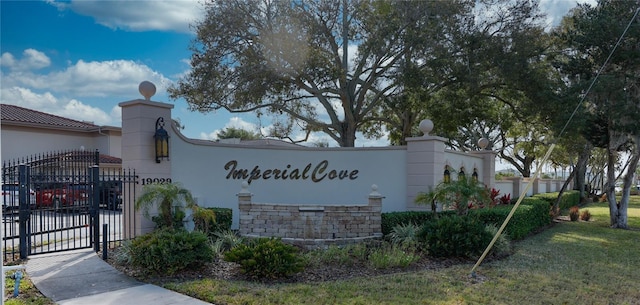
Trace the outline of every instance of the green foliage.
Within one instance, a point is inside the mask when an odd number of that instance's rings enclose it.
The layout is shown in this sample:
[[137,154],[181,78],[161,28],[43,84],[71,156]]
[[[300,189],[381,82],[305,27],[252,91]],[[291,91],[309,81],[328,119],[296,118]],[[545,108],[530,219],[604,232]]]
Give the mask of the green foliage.
[[217,137],[220,139],[224,139],[237,138],[244,140],[254,140],[262,138],[260,134],[250,131],[244,129],[231,127],[227,127],[217,133]]
[[199,207],[195,207],[192,215],[195,229],[209,235],[214,233],[216,227],[217,221],[215,212],[211,209],[203,208]]
[[[523,200],[521,204],[515,212],[505,229],[505,232],[511,240],[517,240],[521,239],[549,224],[551,220],[548,203],[539,199],[528,197]],[[470,217],[476,217],[486,224],[491,224],[500,227],[513,207],[513,206],[500,205],[490,209],[479,209],[470,211]]]
[[515,172],[509,172],[505,171],[503,172],[497,172],[495,175],[495,179],[498,180],[503,180],[503,178],[506,178],[515,177]]
[[216,216],[216,222],[210,229],[211,232],[218,232],[222,231],[231,230],[232,220],[232,209],[228,208],[212,207],[207,209],[213,210]]
[[417,246],[417,241],[416,236],[418,228],[415,224],[411,223],[401,224],[395,226],[392,231],[389,235],[389,240],[395,245],[401,246],[405,248],[412,248]]
[[130,248],[131,264],[141,268],[152,274],[167,275],[171,275],[183,270],[198,267],[205,263],[210,262],[214,257],[213,251],[210,246],[208,238],[204,233],[196,231],[191,232],[181,229],[177,230],[169,229],[160,229],[151,233],[137,237],[132,242]]
[[[560,199],[559,206],[559,210],[565,210],[571,207],[580,203],[580,192],[575,190],[571,190],[569,191],[565,191]],[[548,202],[550,207],[552,207],[556,200],[560,192],[554,192],[552,193],[547,193],[537,194],[531,197],[540,199]]]
[[143,187],[142,194],[135,202],[135,211],[142,210],[145,217],[150,217],[150,208],[157,205],[158,211],[158,216],[151,217],[158,228],[182,228],[185,214],[183,209],[184,207],[191,208],[195,207],[195,201],[190,191],[184,188],[178,183],[161,184],[156,183],[152,184],[148,184]]
[[412,248],[406,248],[402,246],[394,244],[395,245],[389,245],[387,244],[372,251],[368,258],[369,264],[373,267],[379,269],[384,269],[396,267],[400,267],[404,268],[420,259],[420,256],[413,251]]
[[392,233],[394,227],[401,225],[413,224],[419,226],[439,216],[446,216],[450,215],[455,214],[455,211],[447,211],[439,212],[436,216],[430,212],[418,211],[404,211],[402,212],[397,212],[381,213],[381,221],[382,233],[386,236]]
[[[491,254],[492,253],[498,256],[501,256],[510,254],[512,249],[510,241],[505,232],[501,232],[503,233],[498,237],[491,250]],[[485,230],[493,237],[497,234],[499,227],[493,224],[489,224],[485,226]]]
[[19,285],[19,294],[17,297],[13,297],[15,282],[14,276],[17,271],[15,270],[10,271],[2,275],[5,276],[5,285],[3,293],[3,304],[8,305],[55,305],[57,303],[43,295],[33,283],[29,277],[29,275],[22,271],[23,277]]
[[457,180],[449,182],[443,182],[439,184],[431,191],[427,193],[420,193],[416,198],[415,202],[419,204],[432,204],[433,201],[441,203],[445,206],[455,209],[459,215],[467,215],[470,206],[487,206],[491,204],[490,191],[472,177],[461,176]]
[[305,256],[310,266],[314,266],[335,265],[348,267],[357,266],[364,262],[374,268],[381,269],[397,267],[406,267],[412,263],[420,259],[420,257],[416,252],[416,247],[412,246],[406,246],[399,244],[392,244],[385,242],[366,242],[339,246],[333,245],[323,249],[319,249],[307,252]]
[[216,207],[212,207],[202,208],[200,207],[194,210],[193,218],[196,229],[206,233],[211,237],[215,237],[215,233],[219,232],[223,232],[231,230],[232,220],[232,209]]
[[249,241],[248,243],[239,245],[224,254],[224,260],[240,264],[242,272],[255,279],[274,279],[288,276],[304,270],[304,261],[298,253],[298,249],[294,246],[283,243],[279,238],[257,238]]
[[121,244],[118,250],[119,251],[109,253],[109,255],[113,256],[114,259],[118,264],[125,265],[131,264],[132,260],[132,255],[131,257],[132,249],[131,251],[132,244],[132,240],[124,240]]
[[309,264],[316,265],[338,265],[351,266],[356,264],[361,261],[366,260],[369,251],[365,243],[357,243],[341,246],[332,245],[324,249],[319,249],[311,251],[306,254]]
[[214,241],[212,247],[214,251],[220,255],[225,252],[230,250],[239,245],[245,240],[233,231],[229,230],[225,230],[223,231],[213,232],[213,237]]
[[[179,229],[184,228],[184,223],[183,221],[186,215],[186,213],[180,208],[175,207],[170,215],[163,213],[157,216],[152,216],[151,219],[155,224],[155,229],[162,228],[170,228]],[[169,215],[170,218],[166,216]]]
[[473,217],[449,216],[451,217],[443,217],[425,224],[418,233],[418,238],[424,248],[431,256],[438,257],[475,257],[482,253],[493,237],[489,234],[485,228],[485,224]]

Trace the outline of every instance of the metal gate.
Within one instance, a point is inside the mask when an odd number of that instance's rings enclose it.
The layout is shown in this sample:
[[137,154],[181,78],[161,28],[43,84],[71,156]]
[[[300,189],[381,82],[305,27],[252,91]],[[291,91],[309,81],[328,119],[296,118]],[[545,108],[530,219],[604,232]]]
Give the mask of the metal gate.
[[136,178],[134,170],[123,170],[117,167],[100,167],[101,157],[97,151],[63,151],[33,156],[25,159],[3,162],[2,172],[3,226],[3,261],[10,261],[18,258],[25,258],[30,255],[86,248],[93,248],[99,252],[101,243],[106,244],[122,240],[124,227],[135,227],[134,223],[127,224],[122,212],[124,204],[135,200],[135,188]]

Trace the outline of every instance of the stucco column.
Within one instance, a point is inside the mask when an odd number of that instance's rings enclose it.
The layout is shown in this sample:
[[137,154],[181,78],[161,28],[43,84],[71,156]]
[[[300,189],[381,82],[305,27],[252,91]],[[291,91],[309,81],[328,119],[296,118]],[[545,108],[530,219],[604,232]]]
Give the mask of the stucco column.
[[253,194],[248,190],[248,183],[245,181],[243,181],[241,191],[237,195],[238,199],[239,213],[240,211],[239,220],[239,234],[242,236],[252,233],[252,229],[253,221],[257,215],[252,215],[251,212],[252,198]]
[[523,178],[521,177],[515,177],[511,178],[512,182],[513,182],[512,193],[513,191],[512,198],[516,198],[520,197],[521,193],[523,189],[522,186]]
[[433,127],[433,123],[429,120],[423,120],[420,124],[420,128],[425,134],[421,137],[406,138],[407,144],[407,197],[406,205],[408,210],[429,210],[430,206],[415,205],[414,201],[418,193],[428,191],[442,181],[445,164],[444,152],[446,139],[441,137],[431,136],[429,134]]
[[495,164],[496,152],[489,150],[482,150],[478,151],[470,152],[470,154],[478,156],[482,158],[482,166],[483,170],[482,173],[479,173],[479,180],[486,186],[490,189],[495,187]]
[[382,201],[384,198],[384,196],[378,192],[378,186],[374,184],[372,187],[372,192],[368,195],[369,200],[368,204],[371,208],[372,215],[370,216],[369,223],[370,228],[371,236],[382,237],[381,217],[382,205]]
[[[151,101],[150,98],[155,94],[156,88],[152,83],[145,81],[140,84],[139,91],[146,99],[139,99],[118,103],[122,110],[122,168],[134,169],[138,178],[138,182],[135,186],[135,196],[140,197],[144,185],[155,182],[171,182],[171,139],[173,135],[170,127],[172,123],[171,114],[172,104]],[[154,227],[154,223],[142,215],[141,211],[134,211],[134,202],[129,202],[127,197],[123,203],[123,217],[125,238],[131,238],[152,231]],[[169,160],[163,159],[157,164],[155,154],[155,142],[154,137],[157,121],[161,116],[165,123],[164,129],[169,133]],[[157,215],[157,211],[151,211],[151,215]]]

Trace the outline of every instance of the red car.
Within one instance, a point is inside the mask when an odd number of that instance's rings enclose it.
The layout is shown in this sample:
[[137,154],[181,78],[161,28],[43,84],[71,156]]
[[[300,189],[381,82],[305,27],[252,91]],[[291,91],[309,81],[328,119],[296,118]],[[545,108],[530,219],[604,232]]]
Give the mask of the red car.
[[88,205],[89,185],[81,184],[51,183],[36,191],[36,208],[51,207],[57,208],[79,206]]

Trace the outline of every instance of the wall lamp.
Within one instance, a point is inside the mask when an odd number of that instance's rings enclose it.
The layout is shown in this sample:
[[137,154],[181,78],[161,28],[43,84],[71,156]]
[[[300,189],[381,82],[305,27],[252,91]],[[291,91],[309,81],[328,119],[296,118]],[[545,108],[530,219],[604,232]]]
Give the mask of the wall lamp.
[[160,163],[163,158],[169,159],[169,137],[168,133],[164,128],[164,117],[159,117],[156,121],[154,138],[155,142],[155,149],[156,163]]
[[443,176],[443,182],[445,183],[449,183],[451,178],[451,173],[450,175],[449,167],[447,166],[445,166],[445,168]]

